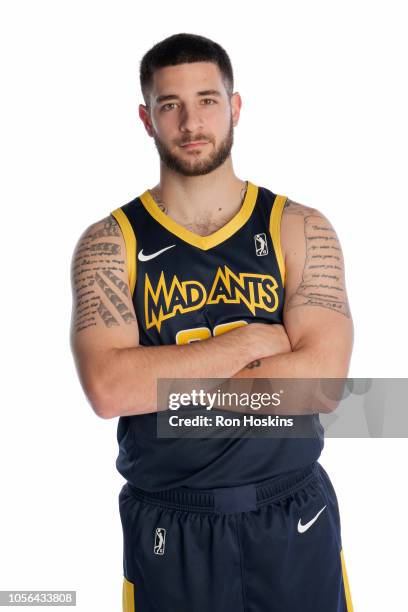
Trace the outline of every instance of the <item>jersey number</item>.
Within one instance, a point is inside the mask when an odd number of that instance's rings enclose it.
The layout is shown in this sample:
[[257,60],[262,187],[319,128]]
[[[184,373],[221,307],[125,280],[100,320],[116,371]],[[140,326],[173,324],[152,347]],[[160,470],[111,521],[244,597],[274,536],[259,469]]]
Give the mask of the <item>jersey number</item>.
[[215,337],[239,327],[246,325],[249,322],[242,320],[226,323],[216,325],[212,331],[207,327],[199,327],[190,329],[180,330],[176,335],[176,344],[181,345],[197,341],[208,339],[213,335]]

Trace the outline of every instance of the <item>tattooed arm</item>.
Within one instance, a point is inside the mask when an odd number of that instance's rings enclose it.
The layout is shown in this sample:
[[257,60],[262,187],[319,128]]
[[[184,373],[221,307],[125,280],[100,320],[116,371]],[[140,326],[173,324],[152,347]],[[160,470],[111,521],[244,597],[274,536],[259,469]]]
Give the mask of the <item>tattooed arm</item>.
[[281,238],[287,274],[285,288],[284,323],[293,351],[304,350],[313,359],[311,371],[311,376],[340,378],[347,377],[353,344],[353,325],[347,293],[344,259],[339,239],[330,221],[319,211],[288,200],[284,210],[281,226]]
[[104,387],[106,356],[108,350],[114,347],[139,346],[139,332],[128,284],[126,254],[125,245],[121,231],[115,219],[110,215],[105,218],[89,226],[80,237],[74,251],[71,264],[71,279],[73,299],[71,325],[71,346],[78,374],[84,391],[96,413],[102,416],[101,399],[105,394]]
[[283,337],[277,326],[255,324],[231,331],[218,337],[181,346],[139,346],[139,331],[129,288],[125,245],[121,231],[113,216],[109,216],[87,228],[78,241],[72,259],[71,277],[73,296],[73,306],[71,326],[71,346],[82,387],[96,414],[104,418],[157,411],[157,378],[228,378],[244,367],[249,361],[281,349]]
[[328,219],[318,210],[301,205],[288,199],[283,210],[281,225],[281,242],[286,268],[284,315],[284,326],[289,339],[292,351],[258,360],[249,364],[232,378],[343,378],[347,377],[353,342],[353,325],[346,291],[344,261],[342,251],[337,234]]

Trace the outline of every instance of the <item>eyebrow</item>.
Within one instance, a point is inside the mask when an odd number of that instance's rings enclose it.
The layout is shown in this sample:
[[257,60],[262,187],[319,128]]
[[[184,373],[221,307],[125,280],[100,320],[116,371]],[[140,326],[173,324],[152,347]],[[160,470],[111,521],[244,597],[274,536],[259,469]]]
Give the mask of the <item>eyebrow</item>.
[[[209,95],[221,97],[222,96],[221,92],[215,89],[210,89],[208,90],[200,91],[195,95],[200,96],[207,96]],[[161,95],[156,98],[156,103],[158,104],[162,102],[167,100],[180,99],[178,95],[174,94],[170,94],[166,95]]]

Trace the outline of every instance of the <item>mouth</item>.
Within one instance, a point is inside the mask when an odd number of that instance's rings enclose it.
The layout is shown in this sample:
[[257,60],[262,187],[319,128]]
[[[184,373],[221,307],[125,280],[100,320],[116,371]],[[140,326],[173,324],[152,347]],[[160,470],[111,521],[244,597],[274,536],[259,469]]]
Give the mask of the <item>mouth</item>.
[[187,149],[198,147],[201,147],[209,143],[206,141],[194,141],[192,142],[186,143],[180,147]]

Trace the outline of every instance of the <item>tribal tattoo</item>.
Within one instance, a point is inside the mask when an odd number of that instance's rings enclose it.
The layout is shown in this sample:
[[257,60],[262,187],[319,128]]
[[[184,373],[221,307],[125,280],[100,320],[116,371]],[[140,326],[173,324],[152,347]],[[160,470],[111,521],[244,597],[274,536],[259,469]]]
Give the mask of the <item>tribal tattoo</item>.
[[114,217],[110,215],[97,223],[90,226],[81,237],[75,251],[72,264],[72,282],[75,307],[74,322],[74,329],[76,333],[95,325],[101,320],[107,327],[117,326],[123,323],[128,324],[136,320],[128,286],[122,279],[127,272],[121,231]]

